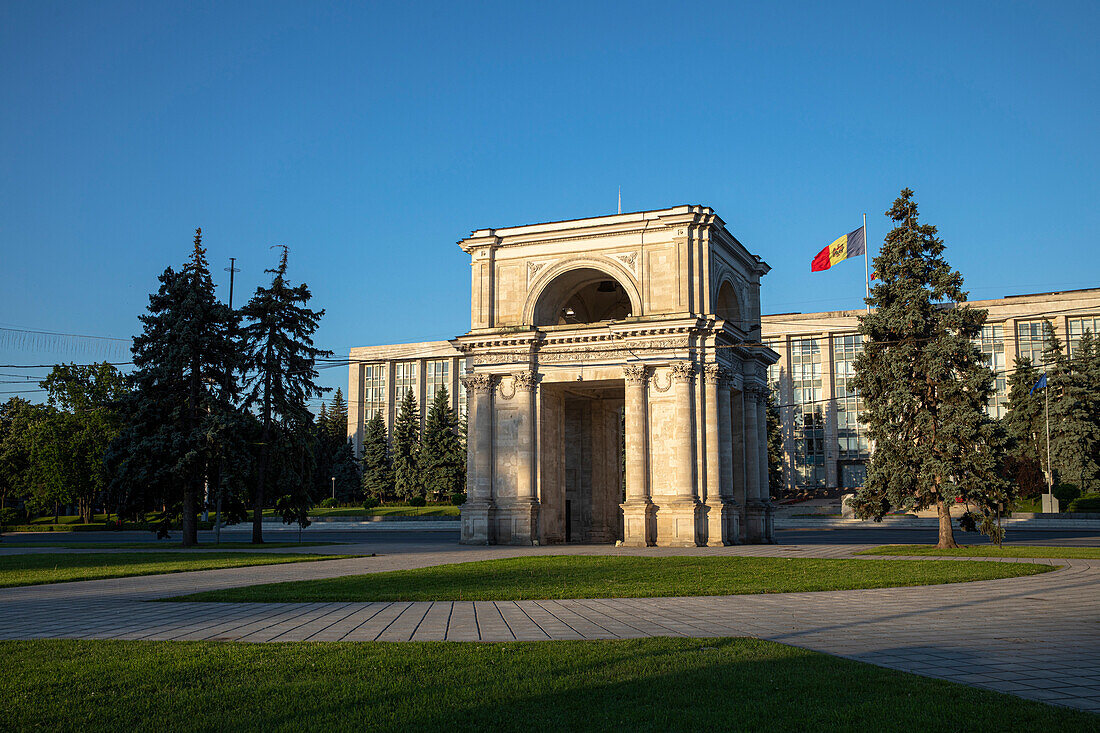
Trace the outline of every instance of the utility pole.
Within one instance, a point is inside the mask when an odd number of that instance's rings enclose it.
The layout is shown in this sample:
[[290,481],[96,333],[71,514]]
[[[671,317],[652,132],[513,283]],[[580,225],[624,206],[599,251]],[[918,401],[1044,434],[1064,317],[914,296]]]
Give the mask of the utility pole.
[[[216,497],[215,527],[216,539],[216,544],[220,544],[221,517],[222,503],[224,492],[224,483],[225,481],[224,472],[220,472]],[[228,303],[228,308],[232,314],[233,308],[234,274],[240,271],[235,265],[235,257],[230,257],[230,266],[223,269],[230,274],[230,283]]]

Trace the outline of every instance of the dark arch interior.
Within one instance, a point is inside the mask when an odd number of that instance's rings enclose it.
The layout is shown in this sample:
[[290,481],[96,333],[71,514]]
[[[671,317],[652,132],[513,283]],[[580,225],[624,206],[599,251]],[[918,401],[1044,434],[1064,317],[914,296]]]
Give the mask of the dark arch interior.
[[592,268],[582,268],[562,273],[549,283],[541,295],[535,309],[533,325],[543,326],[550,325],[582,324],[624,319],[632,314],[632,307],[628,293],[618,281],[608,274]]
[[741,326],[741,318],[739,302],[733,287],[731,283],[727,281],[722,284],[719,290],[715,308],[715,315],[719,318],[730,322],[739,327]]

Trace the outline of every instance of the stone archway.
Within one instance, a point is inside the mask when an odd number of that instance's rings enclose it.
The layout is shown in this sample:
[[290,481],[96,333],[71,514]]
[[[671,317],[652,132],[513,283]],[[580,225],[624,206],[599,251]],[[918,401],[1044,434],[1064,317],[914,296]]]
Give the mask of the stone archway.
[[[614,261],[584,258],[564,262],[546,272],[531,285],[523,312],[523,323],[537,327],[573,324],[582,324],[621,319],[642,314],[641,295],[632,276]],[[568,309],[574,310],[570,316],[565,313]]]

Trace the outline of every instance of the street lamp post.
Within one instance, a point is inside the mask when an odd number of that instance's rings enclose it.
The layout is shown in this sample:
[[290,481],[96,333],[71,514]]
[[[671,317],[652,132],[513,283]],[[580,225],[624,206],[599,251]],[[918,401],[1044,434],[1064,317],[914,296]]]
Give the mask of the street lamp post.
[[332,498],[335,499],[335,477],[331,477],[332,485]]

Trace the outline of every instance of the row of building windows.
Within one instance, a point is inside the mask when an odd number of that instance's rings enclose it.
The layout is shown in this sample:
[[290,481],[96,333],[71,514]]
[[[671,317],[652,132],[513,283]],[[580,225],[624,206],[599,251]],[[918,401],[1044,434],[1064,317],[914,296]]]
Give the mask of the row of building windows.
[[[368,419],[376,412],[385,410],[387,387],[386,379],[387,363],[375,363],[363,365],[363,384],[362,399],[363,413]],[[446,388],[450,394],[451,360],[431,360],[424,363],[425,393],[424,404],[419,406],[426,415],[426,410],[441,389]],[[394,390],[395,400],[398,405],[410,388],[419,400],[418,361],[394,362]],[[451,394],[452,405],[456,407],[460,416],[466,413],[466,395],[464,389],[458,389],[457,402]]]
[[[781,415],[789,444],[796,486],[825,487],[825,426],[829,410],[835,410],[837,430],[835,456],[840,466],[841,486],[861,485],[863,468],[857,465],[870,457],[870,445],[858,416],[864,407],[852,384],[855,359],[863,349],[862,338],[859,334],[837,334],[831,338],[833,389],[830,399],[823,399],[823,345],[829,343],[825,338],[793,337],[789,343],[789,361],[769,367],[769,383],[783,396],[781,381],[790,380],[790,400],[781,406]],[[995,373],[994,392],[986,407],[992,417],[1002,418],[1006,411],[1008,366],[1006,359],[1004,328],[1003,324],[986,324],[975,342],[985,363]],[[1047,339],[1043,320],[1017,322],[1016,334],[1018,358],[1028,357],[1036,365],[1043,365],[1042,353]],[[1086,331],[1100,333],[1100,315],[1067,319],[1068,332],[1067,349],[1071,355]],[[784,344],[773,340],[769,346],[783,354]]]

